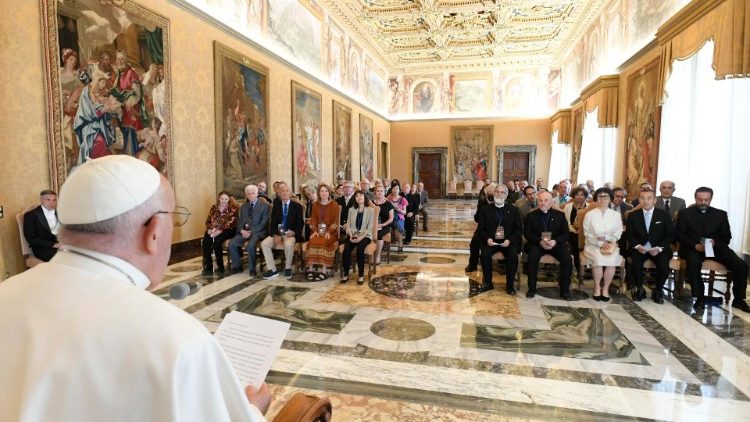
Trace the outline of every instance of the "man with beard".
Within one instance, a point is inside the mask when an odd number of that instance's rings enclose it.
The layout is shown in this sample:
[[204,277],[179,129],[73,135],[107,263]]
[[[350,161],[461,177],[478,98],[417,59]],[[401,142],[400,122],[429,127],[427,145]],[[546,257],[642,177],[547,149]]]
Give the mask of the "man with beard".
[[506,280],[506,292],[512,296],[516,294],[514,285],[518,264],[518,253],[521,247],[522,231],[522,223],[520,213],[514,205],[505,203],[508,193],[507,186],[500,184],[495,187],[493,193],[493,204],[482,207],[480,211],[477,231],[481,242],[481,263],[483,275],[483,284],[480,290],[485,291],[495,289],[492,280],[493,274],[492,255],[497,252],[502,252],[505,258]]
[[[680,244],[680,255],[686,259],[686,273],[691,284],[692,296],[697,298],[693,308],[699,311],[705,308],[704,287],[701,275],[701,269],[704,259],[709,258],[720,263],[732,272],[732,287],[734,295],[732,307],[740,309],[746,312],[750,312],[750,306],[745,302],[748,271],[748,266],[729,246],[731,238],[731,230],[726,212],[710,206],[713,195],[713,189],[706,187],[699,187],[695,192],[695,205],[681,210],[678,214],[676,230],[676,238]],[[713,250],[713,256],[707,256],[706,249]]]

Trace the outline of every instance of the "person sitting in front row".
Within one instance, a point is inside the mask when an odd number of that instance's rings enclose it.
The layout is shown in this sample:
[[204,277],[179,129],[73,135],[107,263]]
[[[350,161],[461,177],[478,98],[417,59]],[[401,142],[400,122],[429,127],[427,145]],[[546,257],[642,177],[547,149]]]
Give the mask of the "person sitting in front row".
[[372,240],[373,227],[375,223],[374,208],[370,206],[369,200],[363,191],[359,190],[354,195],[355,204],[348,211],[347,223],[345,227],[347,238],[343,255],[343,276],[340,283],[347,283],[349,276],[349,270],[351,266],[351,259],[352,251],[356,248],[358,271],[359,276],[357,284],[361,286],[364,282],[365,249]]
[[[339,231],[338,225],[339,221],[340,207],[331,197],[331,189],[327,184],[319,183],[317,191],[318,201],[308,205],[312,208],[309,226],[310,236],[307,252],[307,263],[308,271],[306,275],[308,280],[323,281],[327,276],[327,269],[333,266],[335,256],[339,243],[338,239]],[[322,268],[320,272],[313,271],[316,264]]]
[[217,202],[211,208],[205,222],[206,231],[202,240],[203,258],[203,269],[202,274],[206,276],[213,274],[213,263],[211,254],[212,250],[216,256],[217,272],[224,275],[225,270],[222,245],[224,241],[233,238],[235,234],[239,206],[235,200],[231,197],[227,191],[223,191],[218,194]]
[[505,258],[506,280],[506,292],[512,296],[516,294],[514,286],[518,263],[518,252],[520,251],[522,235],[522,224],[520,212],[514,205],[504,203],[509,192],[505,185],[500,184],[496,186],[493,192],[494,204],[483,207],[480,212],[477,231],[481,242],[481,261],[483,276],[483,284],[480,291],[486,291],[494,289],[493,280],[492,255],[497,252],[502,252]]
[[377,218],[378,231],[377,236],[377,250],[375,258],[376,264],[380,264],[382,250],[384,245],[384,241],[383,239],[385,235],[391,233],[392,223],[394,220],[394,209],[390,201],[385,198],[384,189],[382,183],[376,186],[374,193],[375,197],[374,204],[379,207],[379,214]]
[[57,193],[51,190],[45,190],[40,193],[40,205],[25,214],[23,224],[23,234],[28,243],[35,257],[45,262],[50,261],[56,254],[59,246],[57,235],[59,226],[56,209],[57,205]]
[[680,255],[686,259],[686,272],[691,284],[692,296],[697,298],[693,308],[700,311],[705,307],[704,286],[701,275],[702,262],[707,258],[706,254],[707,244],[711,244],[714,256],[710,258],[720,263],[732,272],[732,289],[735,296],[731,306],[750,313],[750,306],[745,302],[748,271],[748,266],[729,246],[731,239],[731,229],[726,212],[710,206],[713,196],[713,189],[706,187],[699,187],[695,192],[695,205],[679,211],[677,219],[676,236],[680,244]]
[[560,273],[559,280],[560,295],[563,299],[572,300],[569,290],[572,265],[570,252],[567,241],[568,233],[568,225],[563,212],[552,207],[553,200],[550,192],[542,192],[537,195],[537,204],[538,208],[527,215],[524,225],[524,236],[527,241],[528,256],[527,260],[528,270],[528,289],[526,297],[532,298],[536,295],[537,273],[540,259],[543,255],[548,254],[556,258],[559,262]]
[[295,243],[301,241],[304,221],[303,216],[302,205],[297,202],[291,200],[291,188],[284,182],[279,182],[278,187],[278,197],[274,200],[271,218],[271,235],[261,242],[261,247],[268,270],[263,273],[263,279],[270,279],[279,276],[276,266],[272,250],[274,246],[283,246],[285,257],[285,265],[284,276],[287,280],[292,278],[292,268]]
[[230,255],[231,268],[230,269],[231,274],[242,273],[242,245],[247,241],[246,250],[248,257],[249,276],[253,277],[257,276],[256,267],[256,247],[258,242],[265,238],[269,219],[270,203],[260,198],[259,189],[257,186],[250,184],[245,187],[246,202],[241,207],[237,221],[236,234],[229,244],[228,250]]
[[620,266],[623,258],[620,254],[618,243],[623,231],[622,219],[619,213],[609,208],[613,192],[606,188],[599,188],[594,193],[594,202],[597,207],[585,213],[583,224],[583,231],[585,239],[584,255],[591,266],[594,283],[593,300],[606,302],[610,300],[609,287],[613,279],[616,268]]

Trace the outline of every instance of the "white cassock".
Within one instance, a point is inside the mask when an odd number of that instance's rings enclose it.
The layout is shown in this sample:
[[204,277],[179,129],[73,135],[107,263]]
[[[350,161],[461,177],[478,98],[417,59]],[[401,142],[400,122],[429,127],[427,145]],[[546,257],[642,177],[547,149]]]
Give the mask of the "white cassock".
[[620,213],[607,208],[603,214],[599,208],[595,208],[585,213],[583,227],[585,238],[584,254],[588,262],[594,266],[620,266],[622,258],[618,248],[610,255],[604,255],[600,253],[600,248],[604,242],[596,238],[603,235],[607,241],[616,242],[621,238],[623,230],[622,218]]
[[259,410],[250,404],[225,355],[207,329],[195,318],[144,289],[150,283],[145,275],[127,262],[114,257],[81,249],[74,249],[109,262],[123,272],[84,256],[62,251],[51,260],[0,284],[0,336],[4,339],[0,364],[0,413],[2,420],[15,421],[266,421]]

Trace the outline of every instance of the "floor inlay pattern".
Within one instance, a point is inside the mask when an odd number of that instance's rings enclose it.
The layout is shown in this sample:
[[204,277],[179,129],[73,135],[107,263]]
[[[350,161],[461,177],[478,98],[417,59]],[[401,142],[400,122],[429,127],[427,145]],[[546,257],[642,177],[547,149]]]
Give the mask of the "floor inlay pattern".
[[163,284],[154,293],[167,300],[170,285],[187,281],[203,285],[197,293],[174,303],[204,323],[213,332],[225,314],[234,310],[286,321],[292,326],[268,377],[277,398],[269,417],[295,392],[329,396],[334,404],[334,421],[438,421],[553,420],[597,421],[644,420],[738,420],[750,420],[750,319],[734,314],[729,307],[713,307],[698,315],[691,310],[688,299],[674,299],[660,306],[650,301],[635,302],[613,292],[610,303],[591,300],[592,280],[585,280],[583,294],[575,281],[571,287],[572,301],[561,300],[555,278],[541,270],[536,298],[526,299],[527,279],[522,275],[517,296],[505,294],[505,275],[494,273],[495,290],[479,293],[470,286],[481,283],[481,272],[464,273],[473,226],[474,201],[431,201],[429,233],[421,230],[402,254],[392,252],[390,265],[383,262],[365,284],[339,283],[339,275],[314,284],[297,278],[264,280],[243,275],[201,277],[201,257],[174,264],[168,271]]

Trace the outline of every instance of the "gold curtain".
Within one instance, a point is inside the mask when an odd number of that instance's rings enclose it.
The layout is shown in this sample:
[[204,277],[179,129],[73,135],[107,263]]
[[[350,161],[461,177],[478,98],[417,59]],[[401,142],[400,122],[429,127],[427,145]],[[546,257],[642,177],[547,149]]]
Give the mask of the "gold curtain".
[[663,64],[659,79],[659,98],[664,99],[664,87],[671,73],[674,60],[683,60],[693,55],[709,40],[714,40],[715,45],[714,49],[713,64],[717,79],[741,77],[750,77],[750,5],[748,0],[693,0],[657,30],[657,40],[662,50]]
[[551,130],[551,136],[556,130],[558,133],[558,143],[566,144],[570,144],[571,140],[571,109],[561,109],[550,118]]
[[588,114],[598,107],[597,118],[599,127],[617,127],[618,119],[618,105],[619,75],[606,75],[598,78],[582,91],[581,96],[585,110]]

